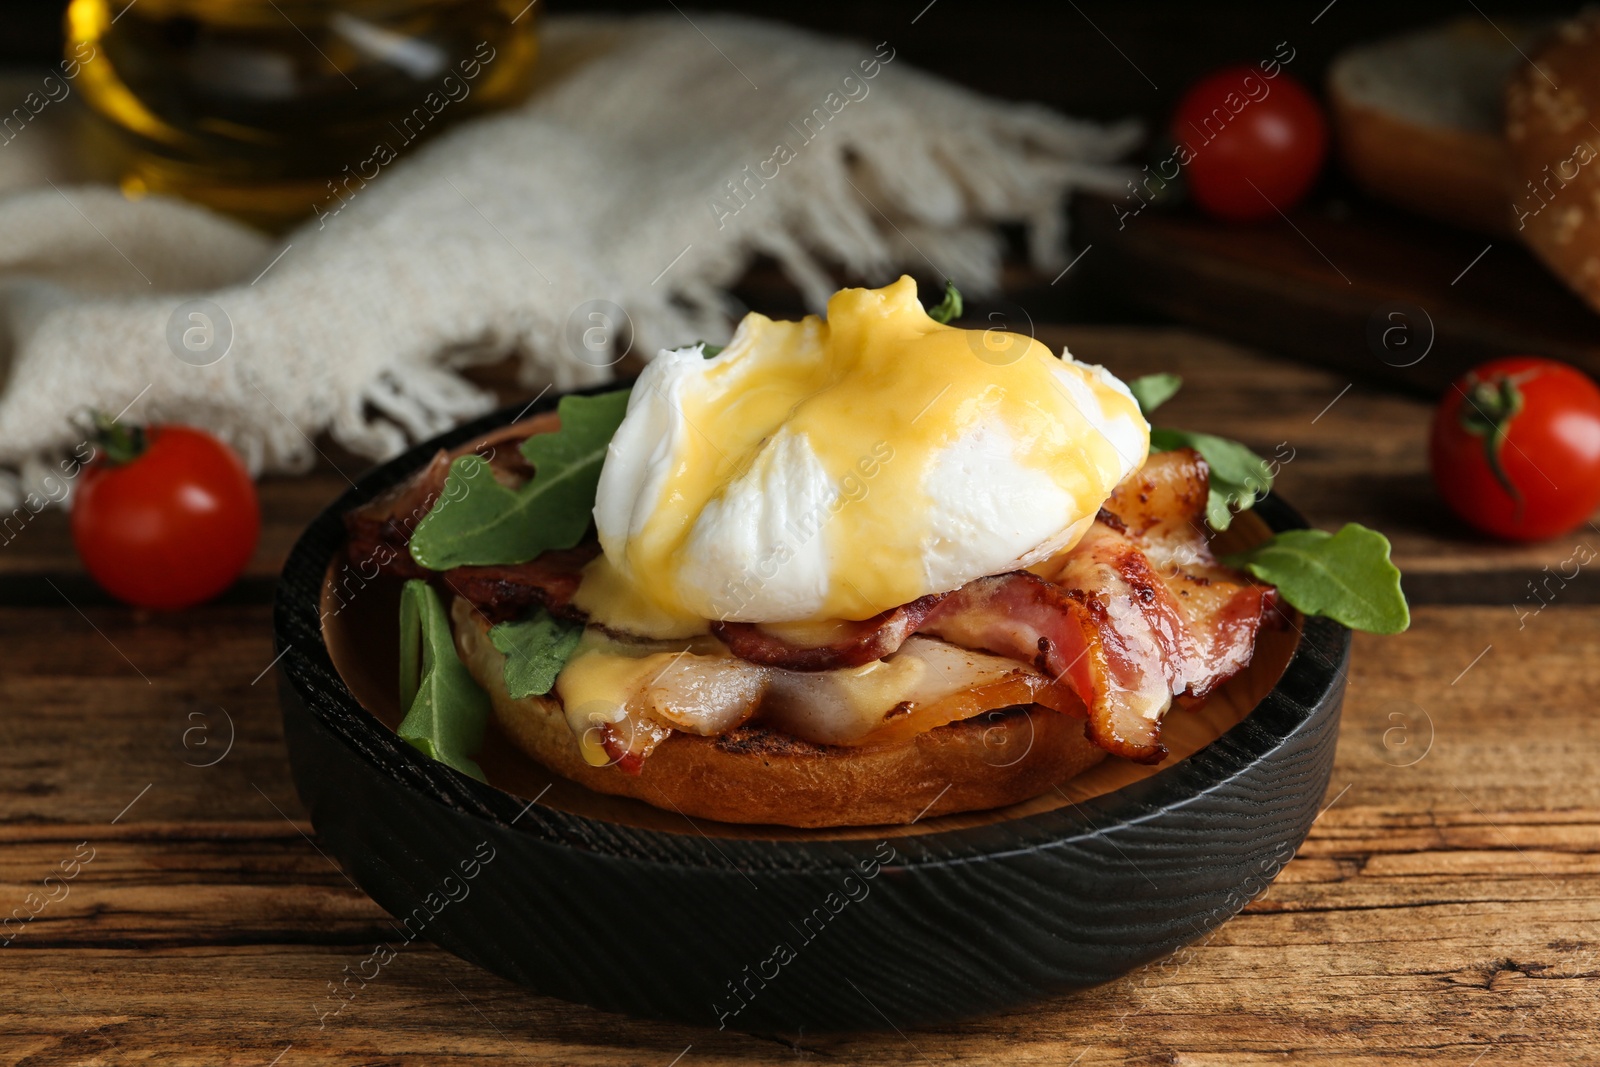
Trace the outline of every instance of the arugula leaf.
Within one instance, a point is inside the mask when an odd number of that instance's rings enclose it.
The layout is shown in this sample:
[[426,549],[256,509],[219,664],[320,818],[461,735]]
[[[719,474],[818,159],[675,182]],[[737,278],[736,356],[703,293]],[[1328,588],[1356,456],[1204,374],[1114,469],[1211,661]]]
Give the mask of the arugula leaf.
[[1134,378],[1126,383],[1139,406],[1142,414],[1147,420],[1154,411],[1178,392],[1183,384],[1182,378],[1176,374],[1160,373]]
[[1207,523],[1216,531],[1226,530],[1231,522],[1233,510],[1247,510],[1270,490],[1273,482],[1273,471],[1267,462],[1240,443],[1214,435],[1163,428],[1153,428],[1150,437],[1152,451],[1168,451],[1184,447],[1194,447],[1210,466],[1210,491],[1207,504]]
[[1310,529],[1283,532],[1250,550],[1224,558],[1228,565],[1246,569],[1256,577],[1275,586],[1287,602],[1306,614],[1327,616],[1351,628],[1381,634],[1400,633],[1409,627],[1409,610],[1400,585],[1400,573],[1390,560],[1390,543],[1381,533],[1351,522],[1334,534]]
[[489,699],[457,656],[448,617],[436,593],[424,580],[407,580],[402,591],[400,614],[400,702],[407,710],[396,734],[426,755],[482,782],[486,777],[471,756],[481,746],[490,710]]
[[[702,357],[708,359],[713,358],[725,350],[726,346],[711,344],[703,340],[693,343],[699,345],[702,349]],[[692,345],[685,347],[694,347]]]
[[964,308],[962,296],[951,280],[947,279],[943,299],[937,304],[927,309],[928,316],[940,324],[947,324],[961,316]]
[[506,656],[503,677],[509,694],[514,698],[545,695],[551,691],[559,674],[573,654],[585,628],[580,624],[557,619],[541,608],[531,617],[521,621],[500,623],[489,629],[488,636],[494,647]]
[[560,427],[556,432],[533,435],[521,444],[521,453],[536,468],[534,478],[516,490],[499,484],[488,462],[476,454],[459,457],[453,463],[437,504],[418,524],[410,540],[410,555],[421,566],[437,572],[464,565],[525,563],[547,549],[573,547],[589,528],[600,471],[610,442],[626,411],[628,389],[590,397],[567,396],[559,404]]

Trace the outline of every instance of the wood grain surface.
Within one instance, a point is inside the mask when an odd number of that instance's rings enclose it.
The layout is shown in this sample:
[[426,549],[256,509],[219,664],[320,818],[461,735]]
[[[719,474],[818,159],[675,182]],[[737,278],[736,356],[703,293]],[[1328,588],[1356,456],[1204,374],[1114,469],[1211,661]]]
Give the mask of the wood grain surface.
[[1397,638],[1357,637],[1333,786],[1308,841],[1261,897],[1204,942],[1111,985],[956,1026],[868,1036],[794,1034],[765,1038],[611,1016],[529,993],[421,942],[404,948],[339,1016],[325,1016],[328,986],[394,936],[391,921],[319,853],[290,782],[274,693],[267,590],[289,544],[308,520],[362,464],[324,444],[332,462],[308,477],[264,484],[266,533],[248,578],[221,603],[177,615],[152,615],[114,606],[92,588],[71,556],[61,515],[43,514],[0,551],[0,915],[38,913],[1,931],[6,997],[0,1000],[0,1062],[34,1064],[465,1064],[495,1060],[554,1064],[869,1063],[1380,1063],[1408,1057],[1442,1064],[1587,1062],[1600,1058],[1600,732],[1592,706],[1600,684],[1600,597],[1586,567],[1567,580],[1547,577],[1600,533],[1514,550],[1485,545],[1454,527],[1430,493],[1422,457],[1427,405],[1375,392],[1344,375],[1287,364],[1183,330],[1040,329],[1041,338],[1126,375],[1171,368],[1189,380],[1161,421],[1237,435],[1268,455],[1287,442],[1280,490],[1316,524],[1361,520],[1390,533],[1416,609],[1413,630]]
[[1085,199],[1076,208],[1079,246],[1091,248],[1083,267],[1108,294],[1142,309],[1371,380],[1383,380],[1435,394],[1477,362],[1522,351],[1562,359],[1600,374],[1600,318],[1513,237],[1488,237],[1407,215],[1346,191],[1255,225],[1228,225],[1204,218],[1194,211],[1149,208],[1130,215],[1139,202]]

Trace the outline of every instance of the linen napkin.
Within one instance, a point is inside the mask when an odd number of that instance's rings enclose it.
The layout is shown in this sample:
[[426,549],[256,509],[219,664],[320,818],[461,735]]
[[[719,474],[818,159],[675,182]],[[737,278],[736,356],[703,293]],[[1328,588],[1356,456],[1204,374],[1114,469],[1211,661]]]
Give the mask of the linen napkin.
[[175,198],[125,199],[115,188],[55,182],[0,198],[0,507],[34,509],[68,497],[87,409],[144,421],[180,421],[216,432],[240,451],[253,472],[303,470],[314,458],[318,433],[375,461],[491,407],[492,397],[459,375],[462,367],[515,354],[526,382],[568,388],[607,380],[627,348],[642,357],[698,339],[724,340],[736,311],[726,291],[758,253],[773,257],[819,311],[832,288],[828,267],[883,280],[905,266],[981,294],[997,285],[1000,221],[1025,222],[1033,258],[1047,268],[1064,255],[1063,197],[1072,189],[1116,190],[1127,175],[1113,163],[1139,135],[1131,123],[1105,128],[1031,106],[989,100],[913,68],[890,42],[841,41],[746,17],[677,14],[633,19],[551,18],[544,23],[541,84],[524,105],[466,123],[412,150],[403,135],[352,161],[312,218],[279,240]]

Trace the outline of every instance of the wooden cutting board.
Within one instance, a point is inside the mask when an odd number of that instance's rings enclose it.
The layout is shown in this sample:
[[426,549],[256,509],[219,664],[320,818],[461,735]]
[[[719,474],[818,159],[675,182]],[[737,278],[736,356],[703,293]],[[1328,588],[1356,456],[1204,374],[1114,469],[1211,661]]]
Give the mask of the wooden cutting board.
[[1125,214],[1135,201],[1088,199],[1077,204],[1075,245],[1082,254],[1082,284],[1092,284],[1115,299],[1282,355],[1334,367],[1354,376],[1436,394],[1461,372],[1484,360],[1517,352],[1561,358],[1600,376],[1600,317],[1569,291],[1517,242],[1445,227],[1352,196],[1331,199],[1257,225],[1229,225],[1204,218],[1191,209],[1147,207],[1136,214]]

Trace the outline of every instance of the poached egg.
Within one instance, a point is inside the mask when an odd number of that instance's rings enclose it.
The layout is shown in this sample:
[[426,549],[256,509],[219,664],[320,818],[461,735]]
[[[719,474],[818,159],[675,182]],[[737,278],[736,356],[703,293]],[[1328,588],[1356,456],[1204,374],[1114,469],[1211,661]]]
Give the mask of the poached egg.
[[924,596],[953,590],[977,578],[1031,566],[1073,547],[1116,485],[1146,461],[1150,430],[1127,386],[1102,368],[1055,355],[1033,338],[997,330],[965,330],[938,323],[923,310],[911,277],[881,289],[842,289],[829,300],[826,321],[813,315],[791,323],[749,313],[721,354],[706,359],[700,345],[660,353],[638,379],[601,471],[594,515],[603,552],[587,569],[576,603],[602,625],[650,637],[679,637],[704,631],[713,619],[803,627],[865,618]]

